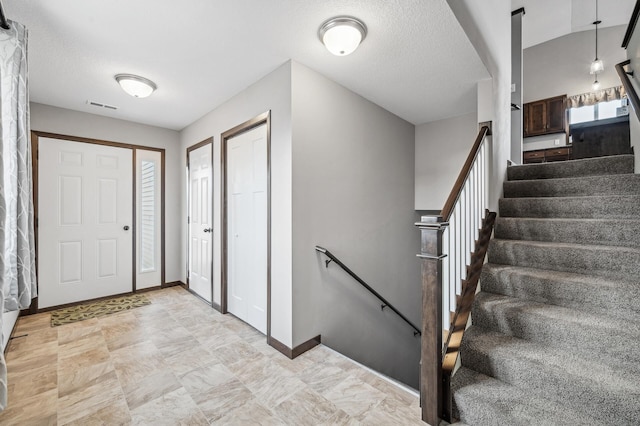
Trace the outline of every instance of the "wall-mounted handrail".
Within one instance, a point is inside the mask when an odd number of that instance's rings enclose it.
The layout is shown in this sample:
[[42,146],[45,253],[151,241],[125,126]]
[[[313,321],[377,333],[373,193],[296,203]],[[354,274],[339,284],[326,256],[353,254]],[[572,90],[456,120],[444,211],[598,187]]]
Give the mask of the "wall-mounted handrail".
[[395,313],[403,320],[414,329],[414,336],[421,335],[420,329],[415,325],[382,296],[349,268],[328,250],[316,245],[315,250],[327,256],[330,259],[325,261],[325,266],[328,267],[329,263],[334,262],[339,266],[360,284],[375,296],[383,303],[382,308],[383,309],[387,307],[391,309]]
[[469,176],[473,165],[477,157],[485,137],[490,134],[489,128],[486,126],[482,126],[478,134],[473,146],[455,183],[449,196],[446,201],[441,213],[444,222],[448,222],[453,212],[453,209],[461,194],[463,186]]
[[630,64],[630,60],[626,60],[616,65],[615,67],[618,74],[627,94],[633,110],[640,121],[640,99],[628,75],[633,75],[633,71],[627,72],[624,67]]

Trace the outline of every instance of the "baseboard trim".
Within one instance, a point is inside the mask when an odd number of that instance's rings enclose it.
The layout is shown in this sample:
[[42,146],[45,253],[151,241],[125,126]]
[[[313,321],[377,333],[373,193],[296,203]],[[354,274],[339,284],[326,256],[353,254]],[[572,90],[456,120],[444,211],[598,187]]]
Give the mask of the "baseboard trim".
[[286,345],[276,339],[272,337],[268,337],[267,343],[274,348],[290,359],[293,359],[297,357],[321,343],[321,335],[319,335],[299,345],[292,349]]
[[297,357],[307,351],[313,348],[321,343],[321,335],[318,335],[292,349],[292,359]]
[[180,286],[186,289],[188,289],[187,285],[180,281],[174,281],[172,282],[168,282],[162,285],[161,288],[167,288],[176,286]]

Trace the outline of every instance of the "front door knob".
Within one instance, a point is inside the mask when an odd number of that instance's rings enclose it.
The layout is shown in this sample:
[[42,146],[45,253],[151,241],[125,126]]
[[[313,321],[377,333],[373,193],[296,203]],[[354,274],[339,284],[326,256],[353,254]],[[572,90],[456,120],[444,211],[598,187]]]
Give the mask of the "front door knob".
[[211,232],[214,230],[211,228],[208,228],[204,229],[205,234],[206,233]]
[[130,230],[129,229],[129,226],[125,226],[122,228],[126,231]]

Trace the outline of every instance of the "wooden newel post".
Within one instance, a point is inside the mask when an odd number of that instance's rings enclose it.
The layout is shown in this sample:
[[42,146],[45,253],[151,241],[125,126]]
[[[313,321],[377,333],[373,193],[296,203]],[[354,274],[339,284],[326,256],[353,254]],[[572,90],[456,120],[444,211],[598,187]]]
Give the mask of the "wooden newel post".
[[448,223],[442,221],[442,217],[423,216],[420,222],[415,224],[421,229],[421,252],[418,256],[422,263],[422,323],[420,393],[422,413],[422,420],[433,426],[437,426],[442,416],[442,335],[443,331],[442,316],[442,260],[445,256],[442,252],[442,238],[443,232]]

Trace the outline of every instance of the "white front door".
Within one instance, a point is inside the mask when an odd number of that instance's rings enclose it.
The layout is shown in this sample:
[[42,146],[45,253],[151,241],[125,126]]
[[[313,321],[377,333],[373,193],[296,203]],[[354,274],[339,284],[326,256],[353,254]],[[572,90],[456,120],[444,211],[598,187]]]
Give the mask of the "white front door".
[[226,186],[227,200],[227,246],[228,254],[227,263],[228,311],[240,318],[260,331],[266,333],[267,316],[266,312],[267,296],[267,125],[263,125],[227,140],[227,182]]
[[212,302],[212,236],[213,230],[212,221],[212,144],[210,143],[189,152],[189,260],[188,283],[191,290],[210,303]]
[[38,251],[39,309],[132,291],[132,239],[133,235],[132,182],[132,149],[115,147],[48,138],[40,138],[38,149]]

